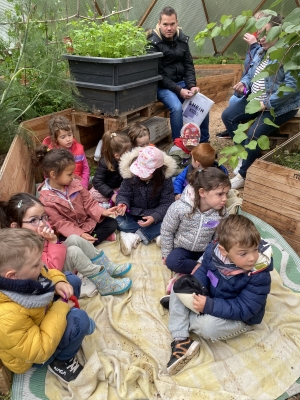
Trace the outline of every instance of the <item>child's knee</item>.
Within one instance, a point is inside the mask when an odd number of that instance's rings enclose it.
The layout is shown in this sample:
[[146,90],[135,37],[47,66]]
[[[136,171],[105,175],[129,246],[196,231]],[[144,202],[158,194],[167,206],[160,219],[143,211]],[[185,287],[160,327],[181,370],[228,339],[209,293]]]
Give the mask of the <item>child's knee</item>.
[[64,244],[69,248],[71,246],[76,246],[80,247],[80,244],[82,240],[84,240],[86,239],[82,239],[80,236],[73,234],[72,233],[64,242]]

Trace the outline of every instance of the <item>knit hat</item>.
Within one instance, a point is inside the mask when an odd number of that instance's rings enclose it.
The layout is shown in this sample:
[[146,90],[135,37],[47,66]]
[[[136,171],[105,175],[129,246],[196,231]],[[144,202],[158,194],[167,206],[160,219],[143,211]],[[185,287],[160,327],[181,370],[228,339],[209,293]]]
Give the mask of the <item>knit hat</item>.
[[199,144],[201,135],[200,129],[198,125],[190,122],[184,125],[181,130],[180,135],[183,141],[183,145],[186,147],[187,146],[196,146]]
[[153,146],[147,146],[140,150],[138,157],[132,164],[130,167],[130,170],[132,173],[140,178],[147,178],[158,168],[164,166],[164,156],[162,151],[157,148]]

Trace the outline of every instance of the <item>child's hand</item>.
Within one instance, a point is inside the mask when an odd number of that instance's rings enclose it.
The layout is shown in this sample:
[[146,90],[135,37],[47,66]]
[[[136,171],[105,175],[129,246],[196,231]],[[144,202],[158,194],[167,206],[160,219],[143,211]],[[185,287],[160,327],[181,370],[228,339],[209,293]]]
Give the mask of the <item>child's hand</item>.
[[179,200],[181,198],[181,194],[177,194],[175,197],[175,200]]
[[54,230],[53,230],[48,226],[47,225],[43,227],[39,225],[37,229],[37,233],[46,240],[52,243],[57,243],[57,236],[54,234]]
[[91,236],[91,235],[87,233],[83,233],[83,234],[79,236],[86,240],[93,243],[98,240],[96,239],[98,238]]
[[137,222],[141,227],[145,227],[149,226],[154,223],[154,218],[151,216],[146,216],[142,217],[143,219],[143,221],[141,220]]
[[191,274],[192,276],[201,265],[200,263],[197,263],[193,270],[192,270]]
[[198,295],[197,296],[194,292],[193,294],[193,300],[194,298],[193,305],[195,310],[199,312],[203,312],[206,302],[206,296]]
[[117,214],[121,216],[125,216],[124,215],[127,209],[127,206],[124,204],[120,203],[119,205],[118,203],[117,210]]
[[73,289],[73,288],[69,283],[60,281],[62,282],[58,282],[55,286],[56,293],[64,299],[68,299],[74,294]]
[[115,207],[112,207],[108,209],[104,209],[102,213],[102,216],[116,216],[117,214],[118,207],[117,206],[113,206]]

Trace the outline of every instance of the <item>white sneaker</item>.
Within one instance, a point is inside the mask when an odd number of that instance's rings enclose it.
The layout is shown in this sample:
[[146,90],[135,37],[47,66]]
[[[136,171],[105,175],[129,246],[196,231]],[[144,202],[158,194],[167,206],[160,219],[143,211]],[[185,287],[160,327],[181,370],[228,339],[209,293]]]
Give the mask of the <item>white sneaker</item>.
[[154,239],[158,247],[161,247],[161,235],[158,236]]
[[139,236],[135,233],[128,233],[120,231],[120,242],[121,250],[124,255],[128,255],[131,253],[132,249],[132,248],[136,248],[141,240]]
[[79,276],[82,282],[81,287],[81,289],[80,298],[85,297],[91,297],[95,296],[98,292],[98,291],[96,287],[93,282],[92,282],[86,277],[79,273],[76,275]]
[[233,171],[234,175],[237,175],[238,174],[240,169],[242,165],[243,159],[239,157],[238,158],[238,163],[234,170]]
[[231,188],[234,189],[239,189],[243,187],[244,187],[245,179],[238,173],[235,177],[230,180],[231,182]]

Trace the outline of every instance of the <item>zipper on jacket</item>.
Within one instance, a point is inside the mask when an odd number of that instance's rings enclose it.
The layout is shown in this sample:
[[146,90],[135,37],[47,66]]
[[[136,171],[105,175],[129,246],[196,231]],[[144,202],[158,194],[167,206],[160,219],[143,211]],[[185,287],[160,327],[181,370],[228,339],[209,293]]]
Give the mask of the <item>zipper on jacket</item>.
[[198,238],[202,227],[203,222],[203,218],[204,218],[203,214],[201,214],[200,225],[198,230],[197,235],[195,239],[192,247],[192,251],[193,251]]

